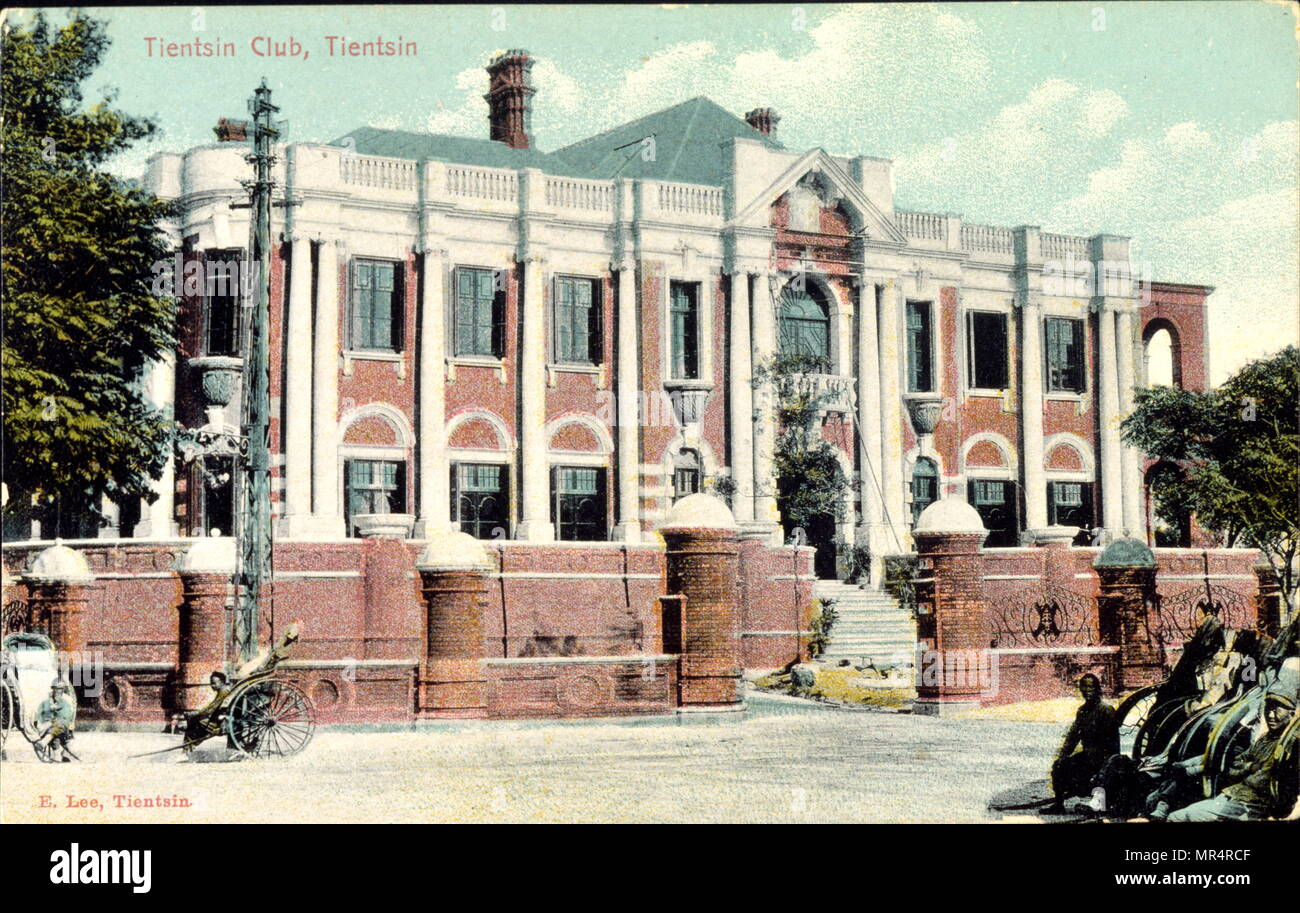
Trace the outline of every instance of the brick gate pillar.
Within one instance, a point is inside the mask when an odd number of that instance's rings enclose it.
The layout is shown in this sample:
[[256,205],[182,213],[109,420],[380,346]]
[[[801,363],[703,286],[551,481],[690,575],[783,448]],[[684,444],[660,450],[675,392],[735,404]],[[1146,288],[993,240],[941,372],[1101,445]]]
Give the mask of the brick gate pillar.
[[1109,544],[1093,564],[1099,578],[1098,613],[1100,639],[1104,645],[1120,647],[1120,659],[1116,682],[1116,692],[1129,691],[1162,681],[1165,676],[1163,648],[1153,634],[1159,620],[1156,587],[1157,566],[1153,553],[1143,542],[1132,538],[1121,538]]
[[1256,627],[1259,633],[1272,637],[1276,637],[1281,626],[1282,612],[1281,587],[1271,564],[1266,561],[1252,567],[1258,582],[1258,590],[1255,598],[1257,619]]
[[466,533],[435,529],[430,532],[426,546],[417,562],[425,611],[424,656],[418,672],[416,704],[417,716],[466,718],[486,716],[487,686],[484,665],[483,619],[487,574],[494,566],[491,556],[481,544]]
[[90,586],[94,578],[83,555],[59,542],[39,553],[24,577],[30,592],[30,601],[33,620],[48,614],[50,637],[56,649],[66,655],[64,662],[74,664],[77,660],[70,655],[85,652],[87,646],[81,619],[88,603]]
[[912,709],[917,714],[938,715],[980,704],[980,698],[996,684],[996,673],[988,647],[987,620],[988,609],[983,590],[983,564],[979,549],[988,534],[977,511],[958,496],[949,496],[927,507],[919,517],[913,533],[920,564],[917,586],[918,620],[918,653],[916,665],[917,700]]
[[225,662],[228,601],[233,593],[232,580],[236,567],[236,544],[232,537],[198,538],[177,560],[174,566],[181,579],[182,599],[179,608],[176,696],[178,709],[189,711],[202,707],[213,696],[208,685],[211,672],[221,670]]
[[682,650],[679,660],[679,710],[701,710],[722,711],[743,710],[742,675],[737,525],[729,508],[720,500],[708,494],[693,494],[676,502],[659,531],[666,542],[667,593],[682,596]]

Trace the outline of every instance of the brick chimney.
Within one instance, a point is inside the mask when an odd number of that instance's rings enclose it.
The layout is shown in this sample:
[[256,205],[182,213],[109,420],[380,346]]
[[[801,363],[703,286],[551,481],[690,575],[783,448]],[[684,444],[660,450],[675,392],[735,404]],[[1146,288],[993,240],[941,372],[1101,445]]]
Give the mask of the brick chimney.
[[489,105],[490,138],[517,149],[529,149],[531,124],[530,99],[536,90],[531,86],[530,73],[533,61],[526,50],[512,49],[495,56],[487,67],[490,79],[488,92],[484,97]]
[[777,125],[781,119],[773,108],[755,108],[746,114],[744,119],[750,126],[769,137],[774,137]]

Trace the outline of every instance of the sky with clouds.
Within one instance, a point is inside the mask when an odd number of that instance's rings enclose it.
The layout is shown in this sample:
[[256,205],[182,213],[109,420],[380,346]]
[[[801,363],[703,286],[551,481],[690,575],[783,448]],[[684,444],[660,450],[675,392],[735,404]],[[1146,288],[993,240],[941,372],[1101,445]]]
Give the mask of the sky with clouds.
[[[362,7],[183,7],[88,10],[108,22],[113,44],[89,88],[115,88],[120,108],[157,118],[161,135],[114,164],[124,174],[140,173],[149,154],[212,141],[211,126],[219,116],[240,116],[249,91],[265,75],[289,124],[290,140],[329,141],[361,125],[486,137],[485,61],[498,50],[524,46],[535,56],[534,133],[545,151],[700,94],[737,113],[769,105],[783,116],[778,135],[788,147],[894,158],[899,207],[959,213],[971,221],[1087,235],[1103,231],[1133,237],[1136,260],[1151,263],[1157,279],[1211,284],[1211,369],[1216,382],[1248,360],[1296,341],[1300,333],[1296,7],[1270,2],[1090,3],[838,5]],[[415,57],[351,58],[329,56],[325,35],[417,41]],[[236,57],[203,59],[149,58],[144,37],[235,42]],[[278,59],[253,56],[249,42],[257,35],[296,40],[308,56]]]

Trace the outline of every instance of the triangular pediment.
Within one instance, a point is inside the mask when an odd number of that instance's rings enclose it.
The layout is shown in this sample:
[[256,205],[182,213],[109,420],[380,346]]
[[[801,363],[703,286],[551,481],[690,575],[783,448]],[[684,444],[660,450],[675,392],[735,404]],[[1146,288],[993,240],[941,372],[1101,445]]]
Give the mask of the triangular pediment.
[[841,201],[859,229],[868,238],[906,244],[906,237],[892,221],[876,206],[836,160],[819,147],[806,153],[789,166],[777,179],[745,205],[731,221],[728,227],[767,226],[767,214],[771,206],[783,195],[802,183]]

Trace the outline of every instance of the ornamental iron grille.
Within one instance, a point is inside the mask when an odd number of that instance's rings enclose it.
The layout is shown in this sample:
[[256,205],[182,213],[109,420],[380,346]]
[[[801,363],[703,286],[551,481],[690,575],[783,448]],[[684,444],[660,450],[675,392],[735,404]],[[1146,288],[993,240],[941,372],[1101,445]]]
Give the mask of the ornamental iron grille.
[[1202,583],[1160,597],[1156,603],[1157,616],[1156,636],[1160,643],[1167,645],[1183,644],[1189,639],[1207,615],[1215,615],[1226,630],[1238,630],[1250,627],[1249,598],[1233,588],[1210,582],[1208,568],[1208,554],[1203,554],[1204,571]]
[[1002,601],[1003,608],[993,609],[988,617],[989,648],[1089,647],[1099,645],[1094,614],[1095,601],[1065,588],[1050,584],[1026,590]]
[[47,611],[40,612],[28,601],[16,599],[4,604],[0,637],[15,633],[40,633],[49,636],[49,615]]

